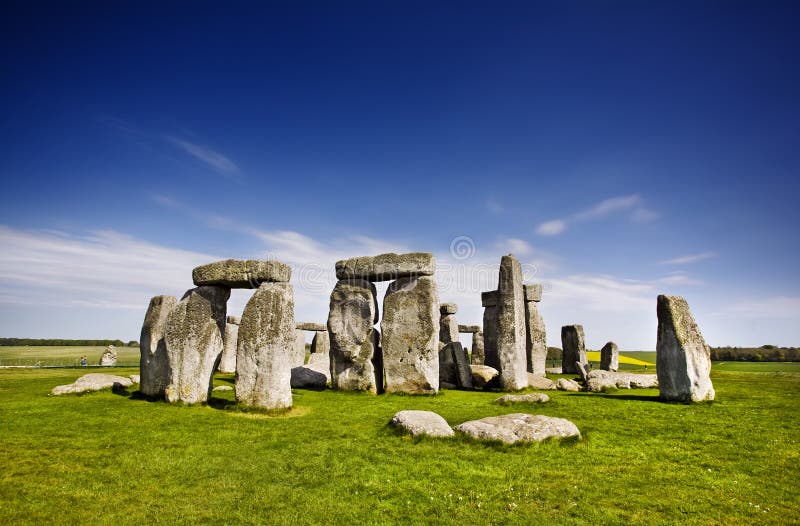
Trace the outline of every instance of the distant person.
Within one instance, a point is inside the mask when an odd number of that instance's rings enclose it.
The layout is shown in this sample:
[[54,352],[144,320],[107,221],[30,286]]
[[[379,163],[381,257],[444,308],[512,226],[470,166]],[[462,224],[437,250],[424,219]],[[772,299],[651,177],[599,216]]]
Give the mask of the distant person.
[[81,366],[88,366],[88,361],[86,356],[82,356],[80,362]]

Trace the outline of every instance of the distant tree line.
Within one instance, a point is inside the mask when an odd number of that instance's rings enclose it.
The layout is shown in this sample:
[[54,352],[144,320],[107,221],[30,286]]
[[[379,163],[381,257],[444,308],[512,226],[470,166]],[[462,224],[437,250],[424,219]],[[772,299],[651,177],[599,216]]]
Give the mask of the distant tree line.
[[796,348],[779,347],[772,345],[765,345],[758,348],[722,347],[711,347],[711,357],[712,361],[740,361],[763,362],[795,362],[800,361],[800,349]]
[[61,339],[43,339],[21,338],[0,338],[0,346],[105,346],[112,345],[116,347],[122,347],[126,346],[133,347],[138,347],[139,343],[136,341],[123,342],[122,340],[83,340]]

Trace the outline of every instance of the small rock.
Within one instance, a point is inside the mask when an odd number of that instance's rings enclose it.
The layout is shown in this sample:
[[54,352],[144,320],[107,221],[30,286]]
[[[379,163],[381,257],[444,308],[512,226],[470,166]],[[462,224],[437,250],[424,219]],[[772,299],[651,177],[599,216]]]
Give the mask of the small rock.
[[611,389],[652,388],[658,388],[658,379],[656,374],[621,373],[602,370],[594,370],[588,373],[588,377],[586,383],[587,390],[591,392],[602,392]]
[[549,368],[546,368],[545,371],[546,374],[563,374],[562,372],[562,368],[560,367],[553,367]]
[[291,389],[301,388],[310,389],[325,389],[330,378],[329,371],[327,375],[318,365],[305,365],[291,368]]
[[52,389],[51,394],[57,395],[83,393],[89,391],[96,391],[113,387],[118,384],[121,387],[130,387],[133,383],[130,378],[119,376],[100,373],[91,373],[80,377],[72,384],[58,386]]
[[563,391],[568,391],[577,392],[581,390],[581,386],[573,380],[565,379],[557,379],[556,386],[557,389]]
[[495,368],[488,366],[471,364],[470,367],[472,375],[473,385],[476,388],[483,388],[493,380],[499,376],[499,372]]
[[541,415],[533,415],[521,413],[504,415],[484,418],[479,420],[469,421],[456,426],[456,430],[478,440],[490,440],[499,441],[509,444],[520,442],[542,441],[552,437],[562,438],[575,436],[580,437],[580,433],[575,424],[566,419]]
[[133,384],[140,384],[140,375],[135,374],[129,376],[130,379]]
[[424,435],[435,437],[448,437],[454,435],[454,431],[441,416],[436,413],[430,411],[412,410],[404,410],[395,414],[390,421],[390,425],[400,428],[413,436]]
[[529,394],[519,395],[508,394],[497,399],[493,402],[504,405],[515,403],[544,403],[549,402],[550,399],[548,395],[540,393],[533,393]]

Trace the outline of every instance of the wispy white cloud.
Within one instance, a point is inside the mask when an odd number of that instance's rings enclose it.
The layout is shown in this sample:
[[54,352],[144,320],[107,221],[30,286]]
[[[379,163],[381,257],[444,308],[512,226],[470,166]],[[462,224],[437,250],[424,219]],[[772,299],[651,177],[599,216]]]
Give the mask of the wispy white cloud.
[[515,238],[508,238],[497,243],[496,247],[501,254],[511,253],[518,257],[523,257],[533,253],[533,248],[531,244],[524,240]]
[[554,236],[559,234],[563,232],[567,227],[567,222],[563,220],[557,219],[542,223],[537,227],[536,232],[541,235],[548,236]]
[[232,179],[236,179],[240,172],[239,168],[231,159],[219,152],[207,147],[174,136],[166,135],[165,140],[182,150],[190,156],[206,165],[219,173]]
[[589,208],[575,213],[568,217],[550,220],[539,224],[536,229],[537,234],[545,236],[554,236],[562,233],[572,224],[578,222],[591,221],[604,218],[617,213],[631,211],[629,219],[634,222],[641,223],[652,221],[658,217],[657,213],[645,207],[639,193],[625,196],[617,196],[604,200]]
[[750,319],[792,319],[800,323],[800,297],[792,296],[773,296],[764,298],[755,298],[737,301],[724,311],[724,315],[732,315]]
[[661,216],[656,212],[647,208],[639,207],[634,210],[631,215],[631,221],[638,223],[647,223],[657,219]]
[[659,262],[663,265],[684,265],[693,263],[717,257],[717,253],[712,251],[708,251],[704,252],[685,255]]
[[582,221],[605,217],[613,213],[624,210],[628,210],[641,203],[642,199],[637,193],[632,195],[614,197],[602,201],[590,208],[575,214],[572,218],[577,221]]
[[498,201],[495,198],[491,197],[487,199],[485,204],[486,208],[491,212],[495,214],[500,214],[505,212],[505,207]]

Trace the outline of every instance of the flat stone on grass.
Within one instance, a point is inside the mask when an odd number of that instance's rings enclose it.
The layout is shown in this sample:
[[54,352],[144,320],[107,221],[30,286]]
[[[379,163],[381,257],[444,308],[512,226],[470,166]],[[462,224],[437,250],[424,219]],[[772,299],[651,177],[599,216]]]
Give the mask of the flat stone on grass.
[[561,418],[518,413],[496,416],[465,422],[455,427],[455,430],[477,440],[490,441],[499,441],[509,445],[520,442],[540,442],[550,438],[580,437],[580,432],[575,424],[568,420]]
[[448,437],[454,435],[454,431],[441,416],[434,412],[418,410],[402,410],[395,414],[390,421],[390,425],[399,428],[413,436],[426,435],[432,437]]
[[130,387],[133,383],[131,378],[100,373],[91,373],[80,377],[72,384],[58,386],[52,389],[51,394],[53,395],[76,394],[91,391],[96,391],[113,387],[118,384],[122,387]]
[[494,402],[503,405],[507,405],[517,403],[544,403],[549,402],[550,399],[548,395],[540,393],[532,393],[520,395],[508,394],[496,399]]

